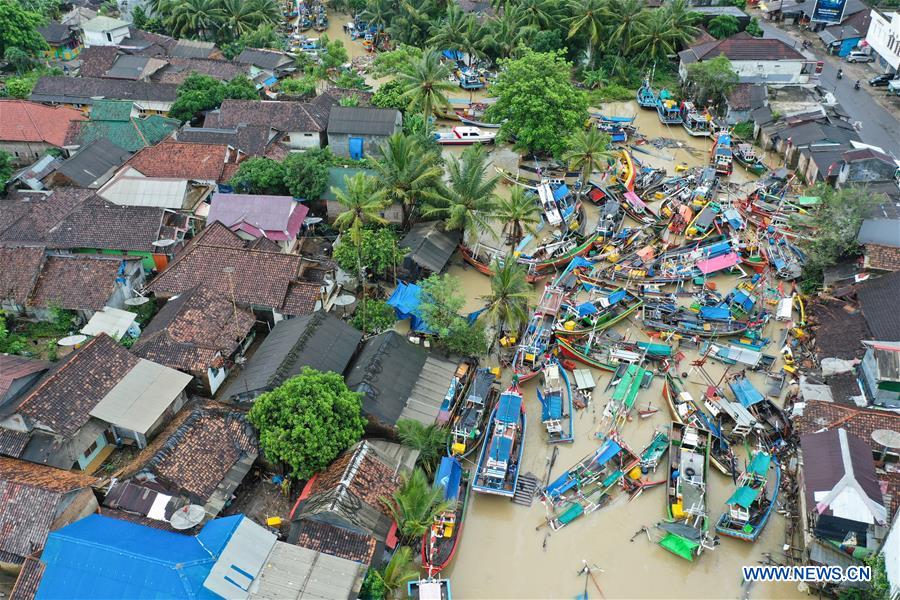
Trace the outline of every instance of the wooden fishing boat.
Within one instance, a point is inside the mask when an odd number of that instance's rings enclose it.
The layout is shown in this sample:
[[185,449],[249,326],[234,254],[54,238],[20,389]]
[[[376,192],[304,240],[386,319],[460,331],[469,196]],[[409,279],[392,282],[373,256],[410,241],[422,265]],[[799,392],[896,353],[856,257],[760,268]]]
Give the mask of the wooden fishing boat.
[[746,332],[749,327],[749,322],[736,320],[718,321],[710,320],[701,318],[698,314],[684,308],[674,308],[670,311],[666,312],[665,308],[671,305],[648,305],[644,304],[644,312],[643,327],[646,329],[690,337],[713,338],[734,336]]
[[559,530],[580,517],[595,511],[605,505],[616,492],[621,489],[620,482],[626,474],[639,464],[639,457],[614,433],[603,440],[599,448],[579,461],[542,490],[543,497],[554,509],[548,521],[552,529]]
[[[472,266],[478,271],[490,277],[494,277],[494,272],[491,266],[496,259],[502,263],[503,259],[500,256],[500,251],[490,248],[479,243],[474,249],[470,248],[462,243],[460,243],[459,248],[463,260]],[[529,283],[535,283],[544,277],[544,275],[531,272],[526,273],[526,281]]]
[[562,313],[556,321],[555,330],[557,338],[579,336],[609,328],[626,318],[642,305],[642,300],[633,293],[623,288],[618,288],[613,290],[600,288],[591,291],[591,300],[575,306],[566,306],[566,311]]
[[605,426],[614,429],[624,425],[635,405],[636,400],[644,381],[647,371],[636,363],[624,364],[618,366],[606,389],[613,390],[608,403],[603,410],[601,430]]
[[759,176],[766,172],[768,169],[755,152],[751,144],[744,143],[740,143],[735,146],[733,156],[735,161],[752,174]]
[[681,105],[682,126],[689,135],[696,137],[709,137],[712,135],[713,123],[711,115],[706,111],[701,112],[697,110],[694,104],[688,101],[684,101]]
[[520,174],[515,174],[498,166],[494,166],[495,170],[506,182],[522,186],[528,189],[536,191],[542,180],[523,176]]
[[733,153],[731,141],[731,134],[726,131],[722,131],[717,134],[715,143],[710,155],[710,163],[715,169],[717,174],[727,176],[731,175],[733,168]]
[[756,349],[740,344],[729,344],[708,340],[701,345],[700,354],[723,364],[732,365],[740,364],[742,368],[747,368],[753,370],[767,370],[775,363],[775,356],[765,354]]
[[323,32],[327,30],[329,25],[327,14],[323,6],[319,6],[318,11],[315,17],[315,21],[313,25],[314,30],[318,32]]
[[732,450],[725,436],[714,415],[710,416],[685,388],[682,381],[677,376],[667,372],[663,386],[663,396],[669,408],[673,421],[684,425],[688,425],[706,430],[713,436],[710,451],[711,463],[722,473],[729,476],[735,475],[735,458]]
[[657,526],[665,533],[658,543],[661,547],[684,559],[692,561],[708,546],[707,486],[709,482],[710,432],[692,426],[673,422],[671,428],[668,461],[666,508],[668,519]]
[[473,486],[474,491],[513,498],[517,487],[520,463],[524,448],[527,421],[523,400],[515,382],[501,395],[490,417],[487,437],[480,454]]
[[781,471],[777,457],[773,454],[765,451],[758,451],[752,458],[749,464],[736,483],[736,490],[726,502],[727,509],[720,517],[715,528],[718,533],[734,538],[752,542],[756,541],[762,532],[777,502],[780,487]]
[[599,238],[599,234],[595,232],[583,239],[584,240],[563,252],[550,258],[543,259],[537,258],[530,258],[522,257],[519,261],[528,266],[530,270],[537,274],[541,274],[560,267],[569,263],[575,256],[583,256],[593,249],[595,244]]
[[592,276],[614,283],[625,280],[630,287],[642,284],[667,284],[676,283],[731,267],[739,263],[739,258],[733,250],[731,241],[723,236],[716,236],[709,239],[666,250],[657,256],[657,248],[652,244],[640,248],[617,261],[615,265],[603,268],[599,273],[595,272]]
[[651,86],[648,80],[644,80],[641,86],[637,91],[636,98],[638,105],[642,108],[654,110],[656,109],[656,95]]
[[471,366],[468,362],[462,362],[458,365],[457,369],[439,408],[439,412],[435,422],[442,426],[446,425],[451,419],[458,406],[461,399],[465,394],[469,382]]
[[484,129],[499,129],[502,125],[502,123],[492,123],[480,121],[459,115],[459,119],[463,124]]
[[452,503],[452,508],[436,516],[429,530],[424,534],[421,545],[422,567],[432,579],[449,565],[453,558],[461,538],[470,492],[470,473],[465,471],[457,458],[444,456],[441,460],[434,482],[434,487],[443,489],[443,500]]
[[721,206],[716,202],[710,201],[698,212],[694,218],[688,225],[685,231],[685,238],[691,241],[700,241],[705,239],[715,232],[718,232],[716,221],[721,211]]
[[789,280],[798,279],[801,275],[806,256],[789,240],[783,236],[766,235],[766,243],[763,247],[763,251],[769,264],[778,278]]
[[485,421],[492,410],[498,394],[495,375],[488,369],[483,368],[476,371],[466,393],[457,409],[453,414],[449,422],[448,454],[465,458],[471,455],[482,443],[487,431]]
[[545,427],[548,443],[570,442],[574,441],[573,400],[572,389],[565,370],[557,359],[553,358],[544,365],[542,372],[542,389],[538,390],[537,395],[542,408],[541,413],[541,420]]
[[739,373],[729,380],[728,385],[738,403],[757,419],[760,424],[764,426],[766,437],[772,442],[784,438],[790,433],[791,423],[784,411],[756,389],[745,375]]
[[661,122],[666,125],[677,125],[682,123],[682,115],[678,103],[672,97],[668,90],[664,89],[659,92],[657,99],[656,108],[658,117]]
[[452,600],[450,581],[442,578],[436,579],[427,578],[427,579],[414,580],[407,583],[407,588],[408,598],[412,600]]
[[760,252],[758,247],[750,247],[739,251],[739,255],[741,259],[742,264],[746,265],[756,273],[763,273],[767,268],[769,263],[764,254]]
[[484,131],[476,127],[464,126],[457,126],[448,131],[439,131],[434,133],[434,140],[440,145],[465,145],[493,143],[496,137],[496,132]]
[[654,434],[649,444],[640,452],[640,466],[642,474],[647,474],[656,471],[661,460],[666,454],[669,448],[669,434],[665,431],[657,430]]
[[575,341],[564,338],[557,338],[557,345],[561,353],[565,356],[572,359],[594,368],[609,372],[615,372],[617,366],[608,362],[609,358],[608,352],[604,350],[595,354],[591,350],[587,350],[583,347],[578,345]]

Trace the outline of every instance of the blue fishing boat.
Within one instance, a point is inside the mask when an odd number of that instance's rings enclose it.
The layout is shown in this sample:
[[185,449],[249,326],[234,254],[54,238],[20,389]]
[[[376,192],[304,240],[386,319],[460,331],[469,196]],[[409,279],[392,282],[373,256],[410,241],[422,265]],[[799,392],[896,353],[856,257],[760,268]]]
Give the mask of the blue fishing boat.
[[650,85],[649,81],[645,79],[637,92],[636,100],[639,106],[646,109],[655,109],[657,101],[656,95]]
[[425,579],[410,581],[407,585],[408,598],[415,600],[452,600],[450,585],[449,579],[432,579]]
[[664,89],[659,92],[656,104],[656,108],[659,120],[664,124],[669,125],[678,125],[682,123],[682,117],[679,105],[674,99],[668,90]]
[[628,132],[621,124],[612,122],[597,121],[597,129],[603,132],[610,136],[612,142],[619,143],[625,143],[628,139]]
[[730,380],[728,385],[738,402],[764,426],[766,435],[773,444],[788,434],[791,425],[790,421],[784,411],[756,389],[745,375],[739,373]]
[[716,141],[713,147],[710,158],[710,164],[714,167],[717,174],[729,176],[733,170],[733,154],[731,134],[726,131],[722,131],[716,137]]
[[486,431],[485,422],[492,409],[497,397],[496,376],[488,369],[482,368],[477,370],[464,398],[450,419],[450,436],[448,440],[448,453],[455,456],[467,457],[475,451],[481,444],[485,436]]
[[689,135],[697,137],[709,137],[712,135],[713,123],[711,115],[707,111],[699,112],[692,102],[684,101],[681,106],[682,125]]
[[441,488],[443,492],[443,500],[452,503],[452,508],[443,512],[435,517],[430,528],[423,536],[421,549],[422,565],[430,577],[434,577],[448,566],[453,559],[461,538],[464,520],[468,503],[470,486],[469,472],[465,471],[457,458],[443,456],[434,483],[434,488]]
[[715,528],[718,533],[741,540],[753,542],[757,540],[765,526],[777,501],[779,491],[781,474],[780,465],[776,456],[765,451],[760,451],[755,454],[747,468],[737,481],[737,489],[726,502],[727,510],[720,517]]
[[547,441],[551,443],[570,442],[574,441],[573,408],[573,397],[571,387],[565,370],[557,359],[553,358],[544,367],[542,372],[543,386],[537,393],[542,408],[541,417],[547,433]]
[[488,423],[488,436],[480,454],[473,489],[477,492],[513,497],[518,483],[520,461],[523,453],[526,429],[526,415],[522,397],[515,382],[506,391],[502,393]]

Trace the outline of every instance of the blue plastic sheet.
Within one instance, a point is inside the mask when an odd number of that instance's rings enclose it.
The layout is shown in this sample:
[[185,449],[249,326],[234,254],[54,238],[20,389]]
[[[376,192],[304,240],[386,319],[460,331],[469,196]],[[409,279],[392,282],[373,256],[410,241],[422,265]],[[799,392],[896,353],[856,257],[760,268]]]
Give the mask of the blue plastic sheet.
[[497,409],[496,417],[498,421],[509,423],[514,423],[518,422],[521,409],[521,405],[522,399],[520,395],[509,393],[503,393],[500,398]]
[[732,317],[730,311],[727,307],[721,306],[705,306],[700,308],[700,317],[706,320],[716,320],[721,321],[728,320]]
[[435,478],[435,487],[442,487],[444,490],[444,499],[455,502],[458,498],[462,471],[461,465],[456,458],[446,456],[442,457],[438,472]]
[[598,312],[596,306],[590,302],[581,303],[577,308],[578,315],[581,317]]
[[390,298],[388,299],[387,304],[394,308],[397,319],[400,320],[410,319],[410,326],[413,331],[425,333],[432,333],[432,331],[425,322],[419,311],[420,305],[421,288],[414,284],[408,284],[401,281]]
[[564,184],[563,184],[553,190],[553,196],[554,200],[559,201],[566,197],[569,193],[568,187]]
[[748,408],[760,402],[764,399],[763,395],[755,389],[749,381],[745,378],[741,377],[736,379],[729,383],[729,385],[737,400],[746,408]]

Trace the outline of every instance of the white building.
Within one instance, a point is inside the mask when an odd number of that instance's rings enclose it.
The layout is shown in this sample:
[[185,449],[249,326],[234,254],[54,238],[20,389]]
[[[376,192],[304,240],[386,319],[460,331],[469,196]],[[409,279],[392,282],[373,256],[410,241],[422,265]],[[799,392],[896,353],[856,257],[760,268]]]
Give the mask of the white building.
[[98,16],[82,24],[83,43],[85,47],[97,46],[118,46],[125,38],[129,36],[129,30],[130,24],[122,20],[104,16]]
[[876,63],[885,72],[900,72],[900,13],[896,12],[883,14],[875,10],[871,10],[871,19],[865,41],[867,45],[871,47],[878,57]]

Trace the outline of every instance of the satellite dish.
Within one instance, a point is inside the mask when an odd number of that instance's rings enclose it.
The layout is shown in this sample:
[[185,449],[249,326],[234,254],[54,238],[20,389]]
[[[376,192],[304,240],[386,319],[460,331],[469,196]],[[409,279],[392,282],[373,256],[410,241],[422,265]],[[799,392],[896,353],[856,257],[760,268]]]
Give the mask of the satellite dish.
[[357,300],[355,296],[351,294],[343,294],[334,299],[333,303],[335,306],[339,306],[343,307],[352,305]]
[[177,240],[171,239],[163,239],[155,241],[150,245],[159,248],[165,248],[175,244]]
[[900,432],[886,429],[876,429],[871,434],[871,438],[877,443],[885,448],[896,449],[900,449]]
[[124,300],[124,304],[128,306],[140,306],[149,302],[149,298],[145,297],[138,296]]
[[61,338],[63,339],[58,340],[57,344],[62,347],[76,347],[85,342],[89,338],[85,335],[81,334],[77,334]]
[[314,225],[322,222],[324,218],[318,217],[307,217],[304,221],[304,225]]
[[183,507],[174,512],[169,521],[172,527],[177,530],[187,530],[199,524],[203,519],[205,515],[205,511],[202,506],[191,504]]

